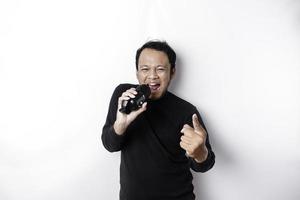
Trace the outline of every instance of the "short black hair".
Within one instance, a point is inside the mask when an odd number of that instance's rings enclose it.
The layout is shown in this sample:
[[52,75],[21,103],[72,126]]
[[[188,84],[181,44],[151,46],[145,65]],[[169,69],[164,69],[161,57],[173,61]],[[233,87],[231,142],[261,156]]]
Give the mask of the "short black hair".
[[171,66],[171,71],[174,67],[175,69],[176,58],[176,54],[174,50],[170,47],[166,41],[152,40],[145,43],[145,44],[136,51],[136,70],[138,70],[138,64],[140,55],[143,50],[147,48],[152,49],[159,51],[160,51],[164,52],[167,56]]

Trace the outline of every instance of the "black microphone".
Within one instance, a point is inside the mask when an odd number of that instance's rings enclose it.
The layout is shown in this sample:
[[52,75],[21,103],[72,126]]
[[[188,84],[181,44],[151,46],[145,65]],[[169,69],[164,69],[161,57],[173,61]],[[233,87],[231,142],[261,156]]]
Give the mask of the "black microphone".
[[123,100],[121,104],[121,108],[118,110],[123,113],[128,114],[132,111],[139,109],[142,105],[149,97],[151,93],[151,90],[149,86],[144,84],[137,86],[136,89],[137,93],[134,98],[130,98],[129,100]]

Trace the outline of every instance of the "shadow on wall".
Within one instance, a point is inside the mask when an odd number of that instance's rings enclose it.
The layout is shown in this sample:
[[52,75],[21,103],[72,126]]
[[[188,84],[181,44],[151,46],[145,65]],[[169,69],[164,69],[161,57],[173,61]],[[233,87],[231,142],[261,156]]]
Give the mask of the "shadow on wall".
[[[232,156],[233,154],[227,150],[229,150],[230,149],[224,145],[221,141],[219,141],[217,137],[214,136],[218,135],[222,135],[222,133],[218,134],[216,132],[221,131],[216,128],[214,128],[215,126],[210,119],[209,114],[203,112],[204,108],[201,112],[202,119],[209,133],[209,136],[210,142],[214,151],[216,155],[216,162],[220,161],[224,167],[225,166],[232,165],[234,161]],[[181,69],[184,69],[184,65],[183,61],[179,58],[177,58],[176,67],[176,76],[174,81],[170,86],[170,90],[174,91],[178,88],[183,81],[185,81],[181,78],[186,76],[184,76],[184,71]]]
[[181,88],[179,86],[181,85],[183,81],[182,79],[184,72],[182,69],[182,66],[184,66],[182,62],[182,60],[178,56],[177,54],[176,63],[176,67],[175,65],[176,71],[175,76],[172,81],[169,87],[169,90],[172,91],[176,91],[177,88]]
[[[216,157],[215,160],[215,164],[213,168],[209,171],[205,173],[215,173],[215,170],[219,169],[216,167],[222,165],[222,169],[226,171],[226,169],[230,168],[234,165],[236,165],[236,162],[234,158],[234,153],[230,152],[229,149],[231,148],[226,147],[224,143],[220,142],[222,141],[216,137],[216,135],[221,135],[221,133],[217,134],[217,131],[214,131],[213,124],[208,122],[210,122],[210,120],[206,120],[208,116],[204,115],[203,120],[209,133],[209,139]],[[209,190],[206,186],[207,186],[207,183],[203,179],[201,173],[193,173],[194,181],[193,180],[194,188],[194,192],[196,196],[196,200],[197,200],[203,199],[208,200],[213,198],[209,195],[214,191]]]
[[[227,168],[235,164],[234,158],[234,154],[232,152],[228,152],[230,148],[226,147],[224,143],[216,137],[216,135],[220,135],[223,133],[217,134],[220,130],[217,130],[214,125],[212,120],[210,120],[209,114],[203,113],[203,110],[201,113],[202,119],[209,133],[209,139],[216,157],[216,161],[215,165],[211,170],[211,171],[207,173],[215,173],[212,171],[216,170],[216,165],[222,164],[222,168]],[[201,173],[194,173],[193,171],[194,182],[193,180],[194,187],[194,191],[197,200],[204,199],[206,200],[211,199],[210,196],[210,192],[213,192],[207,189],[206,185],[207,185],[203,179],[201,179]],[[174,79],[170,86],[170,91],[176,91],[180,86],[183,82],[183,77],[187,77],[184,74],[184,61],[179,58],[177,58],[176,66],[176,70],[175,81]]]

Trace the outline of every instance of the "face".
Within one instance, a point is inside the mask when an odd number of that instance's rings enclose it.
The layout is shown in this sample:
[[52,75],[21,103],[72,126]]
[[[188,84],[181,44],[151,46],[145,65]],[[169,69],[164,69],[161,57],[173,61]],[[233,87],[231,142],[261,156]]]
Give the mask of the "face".
[[169,60],[167,56],[164,52],[146,48],[141,53],[138,62],[137,78],[139,82],[139,84],[148,84],[151,90],[151,94],[149,98],[154,100],[157,99],[161,98],[163,95],[167,90],[171,80],[173,78],[175,71],[175,67],[171,72],[171,66],[169,62]]

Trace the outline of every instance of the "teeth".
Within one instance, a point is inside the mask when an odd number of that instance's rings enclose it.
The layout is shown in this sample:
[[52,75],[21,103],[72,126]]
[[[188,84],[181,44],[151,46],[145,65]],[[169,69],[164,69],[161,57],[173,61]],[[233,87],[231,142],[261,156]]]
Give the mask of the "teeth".
[[150,83],[149,86],[150,87],[152,91],[154,91],[159,90],[157,89],[161,86],[160,85],[159,83]]

